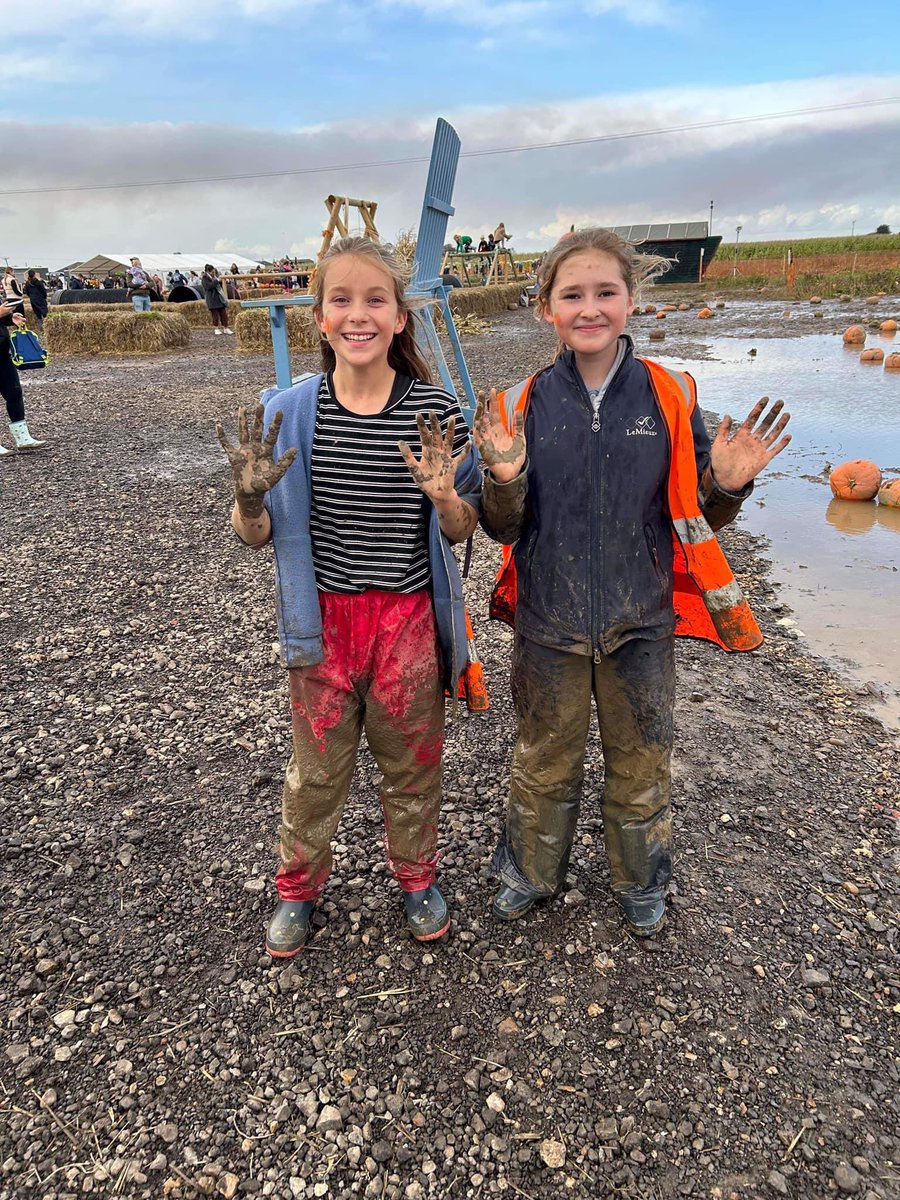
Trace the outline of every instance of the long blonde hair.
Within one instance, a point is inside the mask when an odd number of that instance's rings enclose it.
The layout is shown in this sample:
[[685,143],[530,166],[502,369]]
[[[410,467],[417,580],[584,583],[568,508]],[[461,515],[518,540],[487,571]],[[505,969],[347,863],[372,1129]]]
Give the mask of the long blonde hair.
[[[634,297],[642,285],[651,282],[666,270],[672,260],[660,256],[640,253],[637,247],[609,229],[598,227],[588,227],[563,236],[552,249],[544,255],[537,272],[538,290],[536,301],[536,318],[541,321],[550,309],[550,297],[560,267],[571,255],[590,250],[608,254],[616,261],[630,297]],[[556,357],[566,348],[560,340]]]
[[[314,284],[314,312],[321,317],[324,301],[326,280],[329,266],[336,260],[348,254],[366,259],[382,269],[392,279],[395,299],[400,313],[408,316],[404,328],[394,336],[388,351],[388,364],[393,370],[410,377],[420,379],[429,384],[433,382],[431,370],[419,350],[416,340],[415,313],[405,293],[410,280],[410,274],[389,246],[375,242],[363,237],[347,237],[334,242],[317,265]],[[336,362],[334,349],[323,335],[320,346],[323,371],[333,370]]]

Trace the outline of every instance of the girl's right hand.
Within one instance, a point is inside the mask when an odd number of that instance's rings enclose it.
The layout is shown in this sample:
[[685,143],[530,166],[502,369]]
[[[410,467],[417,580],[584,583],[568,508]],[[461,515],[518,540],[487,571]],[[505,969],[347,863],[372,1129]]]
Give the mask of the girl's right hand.
[[526,458],[523,412],[515,413],[513,435],[508,432],[503,421],[501,406],[496,390],[491,388],[489,405],[482,391],[478,392],[473,431],[474,440],[481,458],[490,469],[492,477],[499,483],[508,483],[520,473]]
[[239,443],[235,446],[228,440],[220,423],[215,426],[217,434],[231,466],[234,478],[236,502],[242,516],[253,520],[263,514],[263,496],[279,482],[296,457],[296,448],[288,449],[276,463],[274,456],[274,448],[283,419],[282,411],[276,411],[267,435],[262,437],[264,409],[260,403],[256,409],[252,432],[248,428],[247,409],[241,405],[238,411],[238,427]]

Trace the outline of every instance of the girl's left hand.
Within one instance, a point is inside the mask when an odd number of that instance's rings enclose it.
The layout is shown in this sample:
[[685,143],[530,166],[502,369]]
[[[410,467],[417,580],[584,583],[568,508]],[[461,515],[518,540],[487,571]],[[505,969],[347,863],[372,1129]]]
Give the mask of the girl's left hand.
[[783,401],[777,400],[757,428],[756,424],[769,402],[769,397],[763,397],[753,408],[745,420],[733,434],[733,419],[727,415],[723,418],[711,448],[711,469],[716,482],[723,490],[738,493],[759,474],[791,441],[791,434],[781,437],[790,419],[790,413],[785,413],[776,421],[783,407]]
[[20,313],[14,313],[12,319],[14,324],[18,327],[25,327],[27,323],[26,318]]
[[455,473],[470,452],[472,446],[468,443],[462,452],[453,457],[453,448],[455,429],[455,417],[451,417],[448,424],[446,436],[442,435],[440,422],[435,412],[430,412],[430,429],[421,413],[416,418],[422,446],[422,456],[418,461],[405,440],[398,441],[399,449],[415,481],[421,489],[434,503],[451,497],[454,491]]

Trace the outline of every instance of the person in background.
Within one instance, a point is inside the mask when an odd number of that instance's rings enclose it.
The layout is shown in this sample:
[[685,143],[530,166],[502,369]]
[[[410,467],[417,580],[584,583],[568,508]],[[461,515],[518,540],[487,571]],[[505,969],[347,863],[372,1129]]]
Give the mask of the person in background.
[[35,319],[38,335],[43,334],[43,322],[48,312],[48,293],[45,283],[35,270],[28,270],[25,285],[25,293],[29,300]]
[[511,239],[511,235],[507,233],[504,222],[500,221],[492,236],[495,246],[502,249]]
[[171,273],[171,286],[174,287],[183,286],[187,283],[187,279],[182,273],[179,268],[176,267]]
[[7,265],[5,272],[3,283],[3,290],[8,301],[23,300],[23,293],[17,277],[12,269]]
[[486,236],[482,236],[479,242],[478,247],[478,252],[483,253],[487,252],[488,248],[488,242]]
[[202,291],[202,287],[201,278],[194,269],[191,269],[189,274],[188,285]]
[[131,266],[127,274],[129,293],[135,313],[151,312],[151,299],[150,295],[151,281],[149,274],[144,270],[138,257],[131,257]]
[[[9,332],[10,324],[23,329],[27,323],[21,311],[22,300],[13,304],[7,303],[0,304],[0,392],[5,402],[10,431],[16,450],[21,452],[40,449],[45,446],[45,442],[34,438],[30,435],[25,417],[24,397],[18,372],[12,360]],[[13,452],[0,444],[0,458],[11,456]]]
[[456,274],[452,273],[449,266],[444,268],[441,279],[442,285],[447,288],[455,288],[463,286],[461,280]]
[[202,278],[202,288],[205,300],[210,313],[215,335],[234,334],[228,324],[228,303],[226,294],[215,267],[211,264],[206,264]]

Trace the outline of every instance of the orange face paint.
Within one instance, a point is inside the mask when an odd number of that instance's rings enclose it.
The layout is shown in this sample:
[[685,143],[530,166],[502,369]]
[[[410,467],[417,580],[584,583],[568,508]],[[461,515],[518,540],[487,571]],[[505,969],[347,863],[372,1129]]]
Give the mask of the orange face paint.
[[330,335],[331,331],[331,321],[329,317],[325,317],[323,324],[326,335]]

